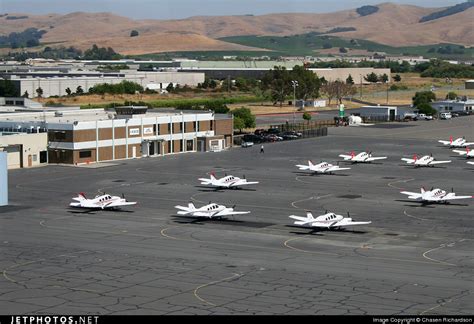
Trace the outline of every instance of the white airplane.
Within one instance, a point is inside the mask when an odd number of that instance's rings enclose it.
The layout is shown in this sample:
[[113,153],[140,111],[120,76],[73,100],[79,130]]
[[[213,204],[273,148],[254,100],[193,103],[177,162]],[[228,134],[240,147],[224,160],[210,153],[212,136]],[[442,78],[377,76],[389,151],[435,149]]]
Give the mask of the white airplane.
[[342,227],[348,226],[359,225],[366,225],[371,223],[371,221],[365,222],[355,222],[349,217],[344,217],[331,212],[326,212],[326,213],[315,218],[313,216],[311,212],[306,212],[306,217],[292,215],[288,217],[295,220],[294,225],[323,228],[332,229],[338,229]]
[[474,150],[472,150],[468,147],[467,146],[465,151],[463,150],[453,150],[453,152],[458,153],[460,155],[464,155],[468,158],[470,158],[474,157]]
[[404,191],[400,192],[405,195],[408,195],[408,199],[413,199],[423,203],[449,203],[450,200],[467,199],[474,198],[473,196],[458,196],[452,191],[448,193],[444,190],[438,188],[429,190],[428,191],[422,188],[420,193]]
[[116,196],[112,196],[107,194],[99,195],[92,199],[87,199],[84,193],[79,193],[77,197],[71,198],[76,201],[69,204],[70,207],[84,208],[91,209],[113,209],[125,206],[129,206],[136,205],[138,202],[130,202],[125,199],[122,194],[122,197]]
[[450,160],[446,161],[436,161],[432,156],[432,155],[429,156],[427,155],[420,158],[415,154],[412,159],[407,158],[403,158],[401,159],[409,164],[413,164],[416,167],[427,166],[425,167],[432,166],[439,164],[451,163],[451,161]]
[[354,163],[369,163],[373,161],[385,159],[387,159],[387,157],[373,157],[370,151],[369,153],[366,152],[362,152],[356,155],[354,151],[353,152],[352,150],[351,155],[346,155],[342,154],[338,156],[344,158],[345,161],[350,161]]
[[474,165],[474,162],[466,162],[469,164]]
[[326,162],[322,162],[318,164],[314,164],[309,160],[307,165],[296,165],[299,169],[300,170],[307,170],[312,171],[316,173],[327,173],[332,174],[332,172],[352,169],[350,168],[340,168],[339,166],[335,166],[331,164]]
[[211,172],[209,180],[208,178],[201,178],[197,179],[200,180],[202,185],[210,185],[214,187],[221,188],[237,188],[242,186],[249,185],[257,184],[260,182],[250,182],[245,179],[246,178],[242,179],[231,175],[218,179],[214,178],[216,177]]
[[474,142],[466,142],[465,138],[464,137],[453,140],[453,137],[451,136],[449,141],[442,140],[438,140],[438,142],[442,143],[443,145],[447,145],[453,148],[461,148],[469,146],[474,145]]
[[223,205],[219,205],[214,203],[210,203],[206,205],[199,208],[196,208],[193,203],[189,203],[187,207],[178,205],[174,207],[179,210],[177,213],[178,215],[195,217],[214,218],[221,218],[225,216],[249,214],[251,211],[241,212],[234,211],[235,206],[229,208]]

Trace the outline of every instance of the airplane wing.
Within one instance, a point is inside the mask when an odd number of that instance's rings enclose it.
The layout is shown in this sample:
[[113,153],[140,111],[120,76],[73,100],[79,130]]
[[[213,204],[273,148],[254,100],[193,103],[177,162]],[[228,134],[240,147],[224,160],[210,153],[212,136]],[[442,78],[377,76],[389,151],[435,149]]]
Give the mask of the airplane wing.
[[429,163],[430,165],[443,164],[447,163],[451,163],[451,161],[433,161]]
[[345,159],[345,160],[349,160],[353,158],[353,157],[352,155],[348,155],[340,154],[339,157],[341,157]]
[[451,143],[451,141],[439,140],[437,141],[445,145],[450,145]]
[[310,166],[306,165],[297,165],[295,166],[299,168],[299,170],[310,170]]
[[410,196],[407,198],[414,199],[420,199],[422,196],[422,194],[420,193],[404,191],[403,191],[399,193]]
[[448,193],[447,195],[439,199],[441,201],[455,200],[460,199],[467,199],[474,198],[474,196],[456,196],[455,193]]
[[411,164],[415,162],[415,160],[413,159],[405,158],[400,159],[408,163],[409,164]]
[[70,207],[84,208],[93,209],[98,209],[102,208],[102,207],[95,204],[90,203],[86,202],[80,202],[76,203],[74,202],[69,204]]
[[371,224],[371,221],[361,222],[355,222],[350,219],[344,218],[344,219],[338,222],[331,224],[330,227],[334,227],[349,226],[360,225],[364,225]]
[[466,162],[469,164],[474,165],[474,162]]
[[138,203],[136,202],[122,202],[116,201],[118,202],[111,202],[103,206],[103,208],[113,208],[117,207],[130,206],[135,205]]
[[239,181],[234,182],[227,185],[229,187],[236,187],[240,186],[249,185],[257,184],[260,182],[248,182],[248,181],[244,179],[240,179]]
[[337,166],[333,166],[329,168],[325,171],[330,172],[332,172],[345,170],[349,170],[352,168],[341,168]]
[[366,161],[373,161],[378,160],[387,159],[387,157],[370,157],[366,159],[368,160]]
[[474,142],[467,142],[462,145],[466,146],[474,146]]
[[467,151],[465,150],[453,150],[453,152],[458,153],[460,155],[467,155]]
[[248,214],[251,212],[249,211],[245,211],[247,212],[241,211],[232,211],[224,210],[217,213],[212,216],[215,217],[228,216],[235,215],[239,215]]

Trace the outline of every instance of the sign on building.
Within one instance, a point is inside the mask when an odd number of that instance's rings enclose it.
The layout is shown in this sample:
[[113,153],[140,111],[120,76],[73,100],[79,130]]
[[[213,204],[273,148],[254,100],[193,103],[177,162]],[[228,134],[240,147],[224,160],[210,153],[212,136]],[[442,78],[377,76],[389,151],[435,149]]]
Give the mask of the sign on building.
[[130,136],[135,135],[140,135],[140,129],[138,128],[133,128],[129,129],[129,134]]
[[144,127],[143,132],[144,135],[152,135],[153,133],[153,127]]

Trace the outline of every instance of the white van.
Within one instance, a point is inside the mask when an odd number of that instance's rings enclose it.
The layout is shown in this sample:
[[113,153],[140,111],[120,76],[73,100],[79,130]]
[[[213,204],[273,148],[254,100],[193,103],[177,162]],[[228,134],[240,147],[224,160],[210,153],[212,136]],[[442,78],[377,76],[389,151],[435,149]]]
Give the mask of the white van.
[[445,119],[445,120],[453,118],[452,117],[452,116],[450,112],[444,112],[440,114],[440,119]]

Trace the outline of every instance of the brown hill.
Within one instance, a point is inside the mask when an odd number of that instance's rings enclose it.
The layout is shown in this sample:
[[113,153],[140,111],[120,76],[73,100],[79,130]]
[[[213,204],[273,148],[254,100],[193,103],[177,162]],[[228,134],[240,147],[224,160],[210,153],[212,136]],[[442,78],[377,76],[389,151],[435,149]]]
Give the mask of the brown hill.
[[[371,15],[361,16],[354,10],[348,10],[324,14],[301,13],[291,14],[273,14],[257,16],[234,16],[194,17],[178,20],[135,20],[107,13],[86,13],[78,12],[65,15],[54,14],[33,16],[29,14],[27,19],[9,20],[4,17],[0,18],[0,34],[6,35],[13,31],[18,32],[30,27],[47,30],[41,41],[49,43],[87,48],[94,44],[113,47],[118,52],[126,54],[137,54],[172,51],[221,50],[253,50],[251,48],[214,40],[218,37],[244,35],[288,35],[305,33],[313,31],[326,32],[337,27],[354,27],[355,31],[333,34],[341,37],[365,39],[388,45],[396,46],[433,44],[446,42],[467,45],[474,45],[474,35],[472,27],[473,8],[457,14],[423,23],[419,23],[420,18],[441,8],[425,8],[409,5],[398,5],[390,3],[384,3],[379,6],[379,11]],[[139,30],[140,37],[129,37],[131,30]],[[18,16],[26,14],[10,14]]]

